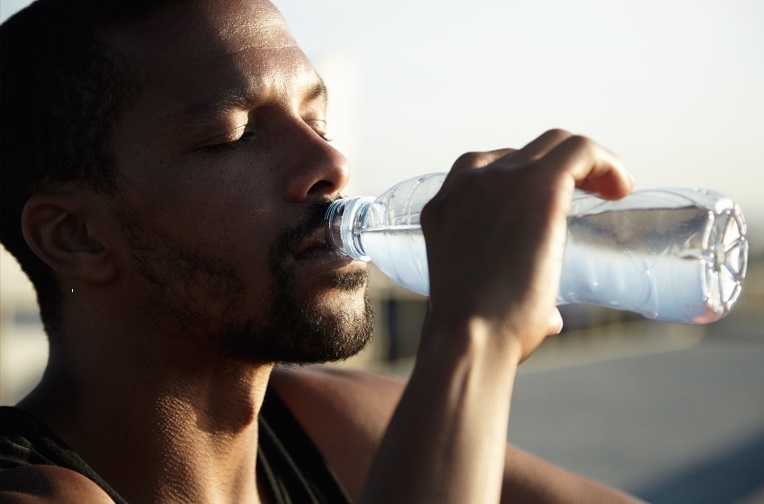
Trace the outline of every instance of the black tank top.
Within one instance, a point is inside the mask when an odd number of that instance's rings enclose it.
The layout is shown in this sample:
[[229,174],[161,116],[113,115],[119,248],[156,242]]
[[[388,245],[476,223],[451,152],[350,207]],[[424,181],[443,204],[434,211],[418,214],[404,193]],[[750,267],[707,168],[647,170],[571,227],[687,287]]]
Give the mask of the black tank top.
[[[269,388],[259,418],[259,442],[257,458],[258,476],[264,478],[273,504],[299,504],[350,503],[348,496],[319,451],[307,434],[275,392]],[[0,468],[11,468],[36,465],[52,465],[72,470],[89,478],[105,491],[116,504],[126,504],[125,500],[59,437],[39,421],[21,409],[10,407],[0,407]]]

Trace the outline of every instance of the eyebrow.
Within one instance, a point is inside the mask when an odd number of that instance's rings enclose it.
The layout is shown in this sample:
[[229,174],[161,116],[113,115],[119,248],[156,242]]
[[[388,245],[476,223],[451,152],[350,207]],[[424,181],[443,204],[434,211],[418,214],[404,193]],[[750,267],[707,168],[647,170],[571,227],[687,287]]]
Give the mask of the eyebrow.
[[317,75],[317,82],[311,87],[306,95],[307,101],[315,101],[320,100],[324,102],[328,102],[328,89],[325,82],[321,76]]
[[[256,94],[240,88],[227,90],[209,101],[196,103],[185,109],[171,119],[173,123],[179,122],[184,130],[198,125],[204,126],[234,110],[246,110],[255,107],[260,98]],[[304,95],[303,102],[309,102],[321,101],[328,103],[328,90],[324,80],[317,75],[317,80],[307,90]]]

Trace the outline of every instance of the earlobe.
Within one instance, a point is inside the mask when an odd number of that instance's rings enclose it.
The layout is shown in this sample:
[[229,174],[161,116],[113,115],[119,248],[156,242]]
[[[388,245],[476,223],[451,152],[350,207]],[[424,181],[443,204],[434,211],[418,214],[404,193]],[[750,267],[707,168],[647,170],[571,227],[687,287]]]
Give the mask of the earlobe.
[[69,194],[33,195],[24,207],[22,215],[22,230],[27,243],[37,256],[63,278],[93,283],[105,283],[116,277],[116,267],[107,246],[102,242],[94,231],[94,223],[88,218],[92,211],[80,200]]

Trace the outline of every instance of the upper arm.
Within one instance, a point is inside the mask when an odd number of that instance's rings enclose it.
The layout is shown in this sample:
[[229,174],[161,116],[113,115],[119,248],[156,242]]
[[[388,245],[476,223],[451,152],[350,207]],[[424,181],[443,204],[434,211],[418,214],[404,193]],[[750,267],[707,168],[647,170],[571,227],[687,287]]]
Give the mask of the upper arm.
[[85,476],[67,469],[53,466],[39,465],[0,470],[0,502],[12,504],[42,504],[46,503],[67,504],[91,503],[96,504],[113,504],[113,502],[103,490]]
[[402,381],[381,374],[332,368],[306,368],[298,370],[276,369],[273,374],[271,382],[281,397],[322,453],[353,499],[359,499],[367,475],[391,417],[399,401],[405,385]]
[[583,503],[600,502],[634,504],[640,501],[613,488],[601,484],[570,472],[512,446],[507,445],[501,497],[501,503],[519,502],[536,503]]
[[[272,383],[284,401],[322,453],[354,501],[358,501],[377,450],[405,387],[405,383],[397,379],[373,373],[325,368],[308,368],[297,370],[274,370]],[[501,502],[553,503],[558,502],[638,502],[632,498],[616,490],[574,474],[507,444]]]

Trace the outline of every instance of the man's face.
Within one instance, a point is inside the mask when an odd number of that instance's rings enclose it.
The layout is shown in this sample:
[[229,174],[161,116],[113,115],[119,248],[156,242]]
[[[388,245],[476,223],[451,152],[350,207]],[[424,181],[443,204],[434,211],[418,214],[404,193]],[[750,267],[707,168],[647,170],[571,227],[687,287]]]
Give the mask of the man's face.
[[140,97],[115,128],[115,152],[123,187],[112,207],[121,227],[121,260],[125,267],[126,283],[141,312],[163,331],[181,331],[185,337],[207,341],[233,356],[257,362],[281,361],[300,362],[340,359],[359,351],[371,335],[371,317],[366,296],[366,268],[331,252],[322,245],[321,218],[327,202],[337,197],[348,178],[346,159],[326,142],[325,89],[308,60],[296,45],[278,11],[264,0],[237,0],[226,2],[183,2],[165,7],[137,25],[109,34],[116,47],[140,67],[143,88]]

